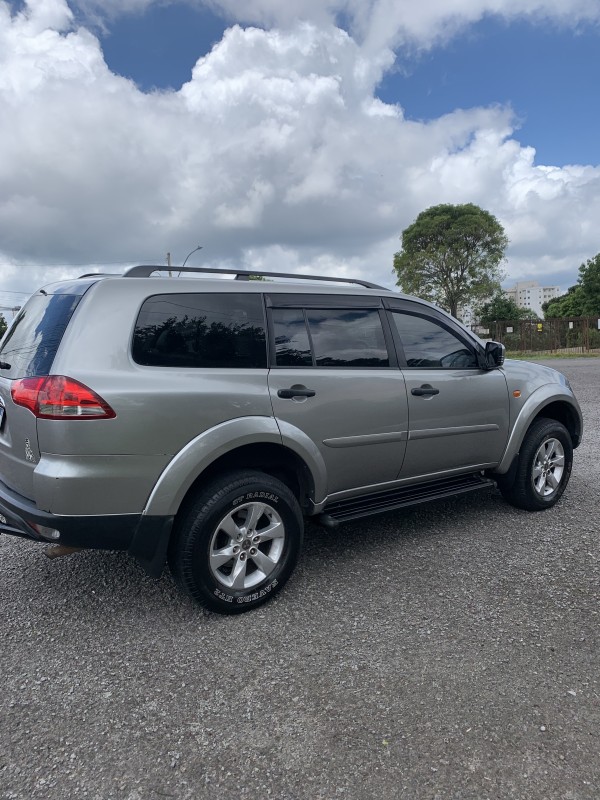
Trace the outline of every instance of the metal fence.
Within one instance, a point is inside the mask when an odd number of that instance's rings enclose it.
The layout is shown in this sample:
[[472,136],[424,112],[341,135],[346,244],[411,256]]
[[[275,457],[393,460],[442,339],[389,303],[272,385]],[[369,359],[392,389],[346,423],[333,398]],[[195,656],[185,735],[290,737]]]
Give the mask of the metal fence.
[[581,317],[577,318],[555,318],[540,320],[495,321],[489,328],[477,327],[473,329],[482,338],[495,340],[503,343],[507,351],[518,352],[546,352],[572,354],[594,352],[600,352],[600,319],[593,317]]

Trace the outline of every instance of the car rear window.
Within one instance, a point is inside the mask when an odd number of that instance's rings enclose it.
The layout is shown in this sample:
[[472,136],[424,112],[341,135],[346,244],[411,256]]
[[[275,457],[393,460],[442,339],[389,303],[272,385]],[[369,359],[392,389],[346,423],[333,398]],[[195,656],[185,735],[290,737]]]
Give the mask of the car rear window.
[[49,374],[60,343],[74,311],[81,299],[81,295],[65,294],[48,294],[42,291],[31,297],[18,315],[5,336],[0,347],[0,360],[4,366],[0,370],[0,376],[14,379]]
[[266,338],[262,296],[258,294],[215,293],[157,295],[147,299],[142,306],[135,327],[133,343],[133,358],[139,365],[186,368],[266,368]]

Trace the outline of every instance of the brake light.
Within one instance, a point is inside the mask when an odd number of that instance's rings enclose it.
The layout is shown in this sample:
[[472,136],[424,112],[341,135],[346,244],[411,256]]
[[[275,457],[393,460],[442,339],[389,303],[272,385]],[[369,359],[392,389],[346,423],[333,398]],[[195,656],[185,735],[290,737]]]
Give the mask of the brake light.
[[114,410],[98,395],[82,383],[64,376],[50,375],[52,376],[25,378],[13,381],[10,394],[14,403],[29,409],[36,417],[48,419],[107,419],[116,417]]

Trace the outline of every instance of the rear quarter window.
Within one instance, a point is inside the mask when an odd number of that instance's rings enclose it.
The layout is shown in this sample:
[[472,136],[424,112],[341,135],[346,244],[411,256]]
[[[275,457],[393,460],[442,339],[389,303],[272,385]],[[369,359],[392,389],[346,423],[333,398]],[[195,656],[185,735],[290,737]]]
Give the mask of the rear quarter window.
[[135,326],[132,351],[134,361],[140,365],[185,368],[267,368],[266,339],[262,295],[227,293],[220,294],[198,293],[157,295],[147,299],[142,306]]
[[59,346],[74,311],[81,299],[81,295],[63,294],[48,294],[40,292],[32,297],[21,310],[0,344],[0,360],[6,365],[0,372],[0,376],[12,379],[49,374]]

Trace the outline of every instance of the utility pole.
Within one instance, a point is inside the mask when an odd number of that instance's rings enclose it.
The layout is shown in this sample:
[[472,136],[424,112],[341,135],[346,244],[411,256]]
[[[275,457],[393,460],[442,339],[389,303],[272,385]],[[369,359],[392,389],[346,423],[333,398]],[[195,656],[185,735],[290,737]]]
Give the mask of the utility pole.
[[169,272],[169,277],[172,277],[171,268],[171,253],[169,252],[168,251],[166,256],[167,262],[167,264]]
[[14,306],[10,307],[0,306],[0,310],[2,311],[6,310],[7,311],[11,311],[12,313],[12,319],[14,320],[15,317],[18,312],[21,308],[21,306]]

